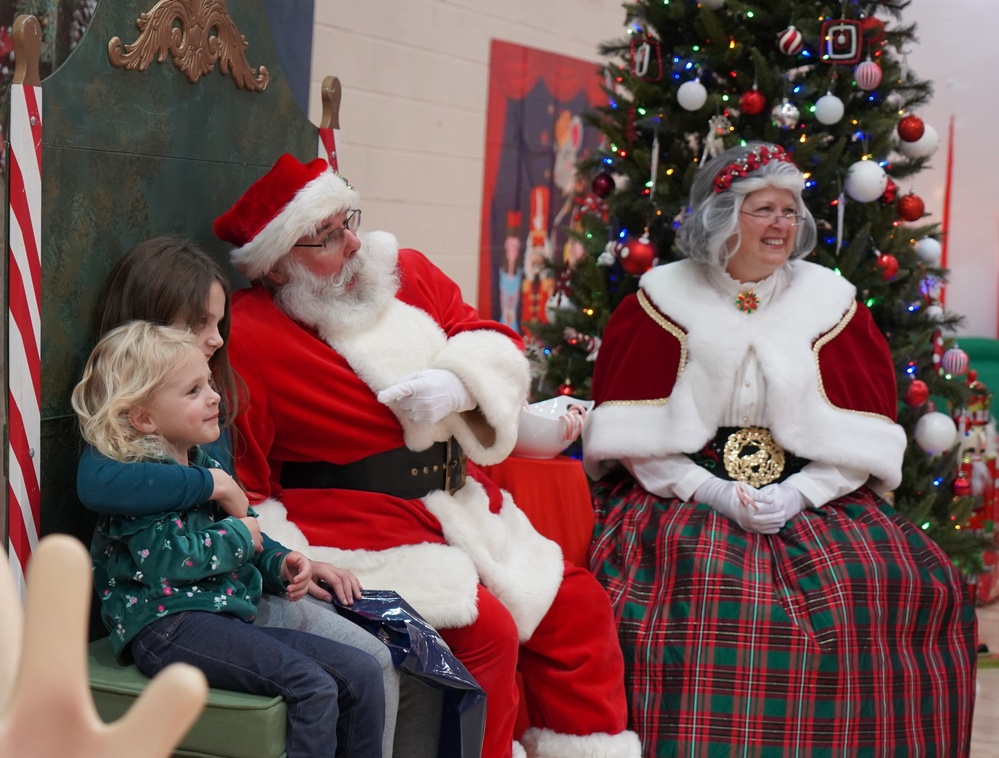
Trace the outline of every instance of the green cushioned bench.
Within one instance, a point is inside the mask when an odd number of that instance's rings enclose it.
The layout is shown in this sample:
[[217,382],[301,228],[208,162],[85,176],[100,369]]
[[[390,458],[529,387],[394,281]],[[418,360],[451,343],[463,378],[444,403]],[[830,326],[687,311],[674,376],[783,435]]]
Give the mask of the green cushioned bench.
[[[286,723],[286,707],[281,697],[270,698],[211,688],[204,712],[176,749],[174,755],[193,758],[281,758],[285,757]],[[127,711],[150,680],[133,665],[124,666],[116,661],[106,637],[90,643],[88,653],[91,689],[98,712],[105,722],[116,721]]]

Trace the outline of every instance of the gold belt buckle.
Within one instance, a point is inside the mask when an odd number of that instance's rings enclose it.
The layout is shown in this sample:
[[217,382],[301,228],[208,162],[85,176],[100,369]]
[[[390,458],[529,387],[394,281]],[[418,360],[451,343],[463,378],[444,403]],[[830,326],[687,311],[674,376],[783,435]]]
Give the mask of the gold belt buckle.
[[444,490],[451,494],[464,485],[466,475],[465,456],[463,451],[459,454],[459,458],[452,458],[453,454],[452,445],[454,441],[454,437],[449,437],[446,444],[445,473]]
[[[757,488],[776,481],[783,473],[785,462],[785,454],[783,448],[776,442],[768,429],[760,427],[745,427],[730,434],[724,448],[723,459],[725,470],[731,478]],[[747,453],[747,448],[756,448]]]

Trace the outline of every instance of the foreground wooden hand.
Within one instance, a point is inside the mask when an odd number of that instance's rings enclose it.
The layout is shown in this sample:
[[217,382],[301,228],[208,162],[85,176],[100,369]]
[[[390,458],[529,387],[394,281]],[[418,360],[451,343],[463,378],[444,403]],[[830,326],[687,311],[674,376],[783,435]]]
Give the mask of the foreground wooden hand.
[[27,571],[27,600],[23,626],[20,600],[11,577],[5,551],[0,549],[0,697],[0,756],[18,756],[22,758],[167,758],[202,711],[207,695],[207,683],[201,671],[183,664],[172,665],[155,678],[124,717],[111,724],[105,724],[96,712],[88,682],[86,650],[91,581],[91,561],[83,545],[67,535],[52,535],[41,540]]

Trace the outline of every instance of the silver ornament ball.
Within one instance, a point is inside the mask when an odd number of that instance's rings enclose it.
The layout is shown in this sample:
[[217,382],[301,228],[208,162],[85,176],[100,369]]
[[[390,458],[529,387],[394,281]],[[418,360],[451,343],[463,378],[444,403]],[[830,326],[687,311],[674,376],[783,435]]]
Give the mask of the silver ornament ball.
[[774,106],[771,112],[772,121],[782,129],[793,129],[797,124],[800,117],[800,112],[798,108],[785,97],[781,102]]

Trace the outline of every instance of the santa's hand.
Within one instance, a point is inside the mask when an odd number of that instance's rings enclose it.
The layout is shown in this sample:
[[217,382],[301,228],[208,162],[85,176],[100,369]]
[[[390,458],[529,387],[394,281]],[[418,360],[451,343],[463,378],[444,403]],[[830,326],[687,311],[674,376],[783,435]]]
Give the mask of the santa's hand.
[[740,482],[724,480],[718,477],[712,476],[699,486],[693,495],[694,500],[708,505],[717,512],[735,522],[748,532],[764,534],[774,534],[781,528],[786,520],[782,508],[769,501],[765,502],[760,500],[760,492],[754,488]]
[[808,502],[802,494],[792,486],[780,483],[774,483],[762,487],[759,491],[758,502],[767,502],[779,507],[783,512],[785,522],[789,521],[808,506]]
[[411,421],[417,423],[434,424],[452,413],[472,410],[476,404],[458,377],[450,371],[441,369],[426,369],[407,375],[394,384],[378,393],[377,398],[380,403],[393,406]]

